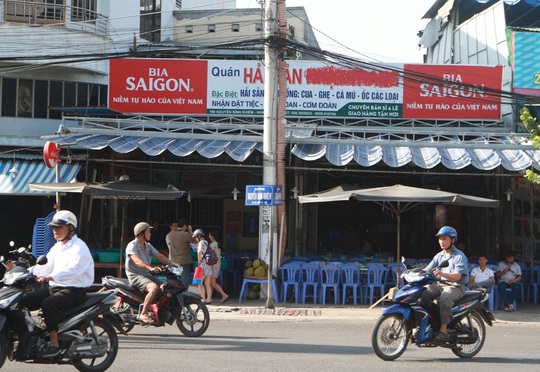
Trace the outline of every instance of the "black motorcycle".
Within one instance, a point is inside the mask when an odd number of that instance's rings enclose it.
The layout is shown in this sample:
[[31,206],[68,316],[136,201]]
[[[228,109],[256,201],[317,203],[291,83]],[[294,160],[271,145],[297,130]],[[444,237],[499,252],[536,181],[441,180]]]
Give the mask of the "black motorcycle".
[[120,329],[121,320],[114,314],[110,312],[110,307],[118,301],[114,291],[87,294],[85,302],[61,314],[58,332],[58,336],[61,352],[53,357],[45,357],[43,350],[48,347],[49,335],[40,316],[37,322],[28,311],[21,307],[21,301],[25,292],[31,291],[37,286],[36,277],[26,265],[34,261],[39,265],[47,264],[47,256],[41,256],[36,261],[24,247],[8,253],[19,258],[7,261],[2,255],[0,262],[8,269],[0,283],[0,369],[8,357],[10,361],[27,362],[42,364],[71,364],[80,371],[105,371],[114,363],[118,350],[118,340],[113,324]]
[[161,286],[161,290],[148,313],[153,322],[149,324],[141,322],[137,315],[143,306],[145,294],[129,285],[128,279],[107,276],[102,279],[103,290],[117,289],[120,298],[119,302],[113,306],[112,310],[118,313],[122,318],[124,322],[122,329],[126,333],[133,329],[134,325],[153,326],[164,326],[168,324],[172,325],[175,321],[178,328],[183,334],[189,337],[197,337],[203,335],[206,331],[210,322],[209,312],[200,295],[188,291],[182,283],[181,279],[182,267],[175,265],[166,265],[161,267],[161,274],[166,276],[166,282]]

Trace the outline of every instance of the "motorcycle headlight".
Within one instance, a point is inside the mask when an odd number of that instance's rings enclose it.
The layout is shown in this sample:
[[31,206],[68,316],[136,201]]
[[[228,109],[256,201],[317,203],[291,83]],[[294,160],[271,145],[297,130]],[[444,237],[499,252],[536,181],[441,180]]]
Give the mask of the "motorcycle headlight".
[[5,276],[4,281],[6,285],[12,285],[17,279],[26,274],[29,274],[25,271],[27,270],[22,271],[14,270],[10,270]]

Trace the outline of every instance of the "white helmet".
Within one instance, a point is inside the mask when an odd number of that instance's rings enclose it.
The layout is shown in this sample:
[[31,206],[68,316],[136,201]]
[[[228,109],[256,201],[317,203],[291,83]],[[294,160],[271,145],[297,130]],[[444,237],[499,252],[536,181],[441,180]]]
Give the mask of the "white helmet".
[[146,231],[146,229],[150,228],[150,229],[154,228],[152,226],[145,222],[140,222],[136,224],[134,228],[134,235],[137,236],[142,233]]
[[77,219],[75,215],[71,212],[67,210],[61,210],[54,214],[52,221],[47,225],[51,226],[58,227],[64,226],[69,224],[73,225],[74,228],[77,228]]

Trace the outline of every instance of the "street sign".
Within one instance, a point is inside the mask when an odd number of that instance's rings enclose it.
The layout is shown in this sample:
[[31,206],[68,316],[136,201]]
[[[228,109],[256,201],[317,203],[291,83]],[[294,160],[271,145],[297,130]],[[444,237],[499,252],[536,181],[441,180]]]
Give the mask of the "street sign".
[[282,185],[246,185],[245,202],[245,206],[278,206],[282,205]]

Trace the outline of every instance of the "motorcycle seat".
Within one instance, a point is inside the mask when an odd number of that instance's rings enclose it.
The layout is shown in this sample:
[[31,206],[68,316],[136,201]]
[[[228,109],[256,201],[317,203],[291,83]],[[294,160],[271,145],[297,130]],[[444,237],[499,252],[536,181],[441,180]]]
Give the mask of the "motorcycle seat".
[[454,305],[458,305],[466,303],[472,301],[478,300],[482,297],[483,293],[479,291],[466,291],[464,296],[455,303]]
[[134,289],[129,283],[128,279],[122,278],[111,277],[107,277],[107,280],[111,283],[115,285],[116,287],[131,291],[135,290]]
[[87,293],[85,302],[75,306],[62,313],[61,318],[62,320],[82,310],[102,301],[106,297],[111,294],[108,292],[97,292],[93,293]]

